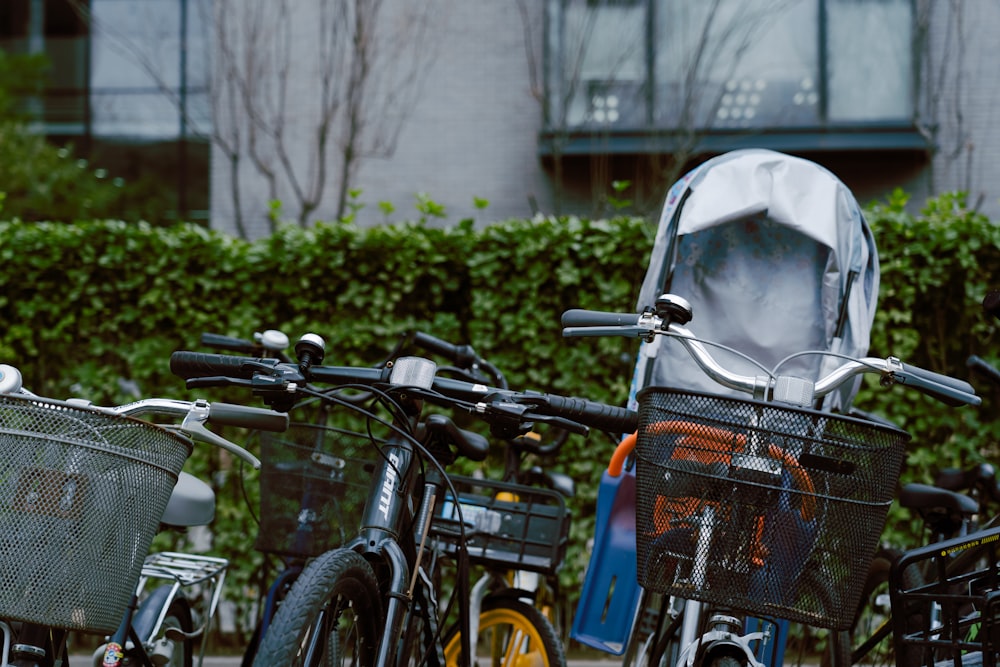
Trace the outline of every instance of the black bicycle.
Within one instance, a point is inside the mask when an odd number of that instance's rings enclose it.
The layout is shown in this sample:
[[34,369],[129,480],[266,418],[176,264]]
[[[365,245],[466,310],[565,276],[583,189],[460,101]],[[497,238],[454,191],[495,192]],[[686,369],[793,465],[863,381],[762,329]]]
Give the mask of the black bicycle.
[[[905,551],[889,547],[880,549],[873,559],[855,619],[850,629],[837,635],[830,664],[897,665],[901,667],[920,667],[926,665],[994,665],[1000,644],[996,605],[1000,595],[997,542],[1000,538],[1000,491],[994,466],[985,462],[962,469],[939,470],[932,485],[910,484],[903,486],[897,498],[901,506],[920,517],[930,536],[926,543]],[[987,361],[973,354],[966,363],[975,374],[1000,386],[1000,371]],[[1000,292],[991,292],[983,301],[984,311],[1000,320]]]
[[[441,620],[455,607],[460,649],[452,662],[467,665],[472,654],[468,607],[468,526],[479,524],[463,512],[461,503],[452,503],[458,534],[454,554],[459,569],[447,605],[436,600],[438,588],[425,571],[434,557],[432,527],[444,504],[462,496],[450,481],[445,467],[456,457],[481,455],[468,440],[452,432],[454,425],[447,417],[432,415],[425,421],[437,425],[438,437],[427,437],[422,416],[425,403],[465,412],[487,423],[497,437],[512,437],[529,432],[535,423],[549,423],[579,432],[584,426],[615,432],[633,429],[637,420],[633,411],[580,399],[536,392],[517,392],[452,378],[436,377],[434,363],[419,357],[398,358],[382,368],[320,366],[324,353],[320,337],[306,335],[297,346],[299,363],[179,351],[172,356],[171,369],[192,387],[226,385],[247,387],[275,410],[290,410],[306,395],[364,414],[372,434],[371,443],[376,453],[358,535],[346,545],[327,551],[310,562],[287,593],[259,647],[255,665],[319,665],[354,660],[366,665],[447,664]],[[382,415],[345,400],[322,387],[370,392]],[[492,646],[516,657],[533,637],[510,636]]]
[[[519,636],[518,650],[506,657],[508,662],[528,660],[541,667],[558,667],[565,664],[565,653],[553,617],[559,570],[564,562],[569,532],[569,512],[563,499],[572,493],[572,479],[535,466],[521,470],[521,461],[527,456],[549,458],[555,455],[569,434],[561,429],[536,430],[504,441],[504,471],[498,482],[449,474],[449,480],[460,496],[447,499],[431,522],[428,544],[436,590],[453,574],[457,541],[468,537],[469,563],[480,572],[468,603],[472,653],[492,652]],[[250,666],[280,604],[311,558],[347,543],[358,526],[368,489],[368,477],[374,469],[373,450],[356,412],[337,408],[332,402],[310,397],[298,402],[291,412],[295,419],[285,433],[258,433],[261,460],[259,528],[254,548],[268,556],[264,562],[281,561],[274,577],[262,571],[266,592],[241,664]],[[479,355],[471,345],[453,344],[419,330],[404,331],[389,354],[373,367],[380,368],[414,350],[442,361],[436,375],[508,389],[506,378],[496,366]],[[247,339],[204,333],[200,342],[207,347],[289,361],[287,335],[271,329]],[[444,638],[444,658],[455,665],[462,643],[457,622]],[[370,391],[346,392],[333,387],[339,397],[359,405],[369,402]],[[494,521],[477,520],[461,530],[453,503],[458,502],[468,517],[493,517]]]

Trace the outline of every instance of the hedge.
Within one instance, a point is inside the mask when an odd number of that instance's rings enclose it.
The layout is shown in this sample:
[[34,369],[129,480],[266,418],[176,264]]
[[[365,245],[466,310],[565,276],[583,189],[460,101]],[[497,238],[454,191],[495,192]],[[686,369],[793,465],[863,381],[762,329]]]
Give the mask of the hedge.
[[[267,328],[279,328],[294,337],[311,330],[327,339],[327,364],[368,364],[383,357],[404,330],[419,328],[451,341],[469,343],[504,371],[513,387],[571,394],[617,404],[624,403],[637,343],[623,339],[562,339],[558,317],[568,307],[631,311],[651,249],[653,229],[646,220],[622,217],[606,220],[536,217],[477,228],[467,221],[445,229],[416,222],[363,229],[345,222],[319,224],[307,231],[290,224],[258,242],[241,241],[188,224],[165,228],[111,221],[65,223],[0,222],[0,319],[0,360],[20,366],[30,390],[53,397],[84,396],[98,403],[118,403],[139,396],[195,397],[168,370],[167,357],[175,349],[196,349],[203,331],[242,336]],[[997,362],[996,323],[984,318],[979,303],[1000,272],[1000,228],[966,207],[961,194],[932,199],[919,216],[904,212],[905,197],[897,194],[892,200],[867,206],[882,261],[882,286],[871,351],[875,356],[891,355],[936,371],[966,378],[964,359],[972,352]],[[887,392],[867,384],[856,403],[890,418],[915,434],[906,479],[926,479],[934,466],[966,464],[995,456],[997,389],[973,379],[985,397],[982,409],[951,410],[902,388]],[[243,498],[254,477],[235,473],[216,453],[198,452],[191,469],[215,480],[219,501],[213,550],[233,560],[229,597],[244,602],[252,598],[261,557],[251,549],[255,529]],[[608,440],[572,437],[559,467],[578,481],[570,550],[562,578],[568,601],[577,598],[593,523],[597,481],[613,445]],[[231,391],[197,392],[211,399],[250,400]]]

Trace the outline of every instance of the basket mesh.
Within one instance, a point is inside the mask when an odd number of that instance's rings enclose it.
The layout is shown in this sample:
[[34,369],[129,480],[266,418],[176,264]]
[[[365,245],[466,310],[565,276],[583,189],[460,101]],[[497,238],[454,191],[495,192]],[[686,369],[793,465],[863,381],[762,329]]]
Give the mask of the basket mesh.
[[652,387],[640,392],[637,452],[637,551],[639,583],[653,591],[717,604],[760,616],[783,618],[819,627],[842,628],[849,627],[892,498],[905,453],[907,433],[870,423],[806,409]]
[[373,457],[378,455],[369,436],[349,429],[294,422],[283,434],[261,433],[261,479],[260,526],[255,548],[261,551],[289,556],[304,557],[315,556],[340,545],[357,534],[365,501],[369,492],[374,467]]
[[190,452],[190,442],[150,423],[59,402],[0,395],[0,555],[0,617],[81,631],[112,632],[118,625],[136,587],[143,562],[179,472]]
[[548,489],[454,475],[448,477],[457,491],[460,509],[456,509],[453,495],[447,494],[432,524],[432,529],[445,553],[454,554],[463,539],[471,562],[495,568],[528,570],[549,575],[555,575],[563,564],[570,526],[570,516],[561,495]]

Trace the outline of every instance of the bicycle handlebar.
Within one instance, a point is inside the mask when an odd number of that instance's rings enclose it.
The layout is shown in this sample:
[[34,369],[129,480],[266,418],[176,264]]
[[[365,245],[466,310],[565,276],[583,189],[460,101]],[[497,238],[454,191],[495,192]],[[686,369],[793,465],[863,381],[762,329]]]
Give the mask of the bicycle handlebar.
[[[970,384],[965,381],[902,363],[898,358],[890,357],[884,359],[869,357],[847,361],[814,383],[802,394],[803,386],[810,383],[799,377],[776,376],[773,372],[763,376],[750,376],[732,372],[719,363],[708,350],[705,344],[688,329],[648,310],[638,314],[572,309],[564,313],[562,319],[563,335],[567,337],[588,336],[613,336],[638,337],[650,341],[657,335],[668,335],[678,340],[707,375],[723,386],[759,397],[773,396],[778,400],[805,405],[810,404],[814,398],[825,396],[855,376],[864,373],[879,373],[883,385],[902,384],[916,389],[953,407],[964,405],[979,405],[981,401]],[[798,400],[795,395],[805,395],[807,400]],[[816,354],[828,354],[818,350]]]
[[293,361],[284,351],[289,343],[287,335],[278,330],[270,329],[262,332],[255,332],[252,340],[220,334],[207,332],[201,334],[201,343],[206,346],[221,350],[225,350],[250,355],[262,355],[273,356],[287,362]]
[[163,428],[180,431],[194,440],[213,445],[226,450],[250,464],[255,469],[260,469],[261,461],[247,450],[206,428],[205,423],[217,426],[231,426],[276,432],[286,431],[289,423],[288,415],[267,409],[227,403],[210,403],[202,399],[191,401],[157,398],[149,398],[118,406],[96,406],[85,400],[71,398],[69,402],[107,413],[133,417],[149,414],[166,415],[182,418],[180,425],[158,424]]
[[[148,414],[166,415],[182,419],[180,425],[160,424],[164,429],[180,431],[193,439],[223,448],[251,464],[256,470],[262,465],[255,456],[240,446],[207,429],[205,423],[221,426],[231,426],[278,432],[286,430],[289,422],[287,414],[256,407],[201,400],[189,401],[161,398],[148,398],[117,406],[99,406],[86,399],[72,398],[61,403],[88,408],[98,412],[136,418]],[[24,388],[20,371],[12,366],[3,363],[0,367],[0,392],[48,401]]]
[[[449,378],[430,376],[426,385],[416,385],[395,375],[395,366],[383,368],[330,366],[314,365],[304,370],[293,364],[281,363],[273,359],[250,358],[200,352],[181,351],[171,354],[170,371],[187,380],[189,387],[230,385],[248,386],[267,400],[294,393],[305,384],[380,386],[403,388],[431,402],[467,408],[469,412],[496,428],[510,433],[510,438],[526,430],[522,426],[529,421],[547,422],[578,432],[586,432],[581,426],[616,432],[635,430],[638,418],[634,411],[585,399],[537,392],[522,392]],[[433,362],[422,360],[433,367]]]
[[981,374],[995,384],[1000,385],[1000,370],[987,361],[976,355],[970,355],[967,360],[967,366],[972,370]]

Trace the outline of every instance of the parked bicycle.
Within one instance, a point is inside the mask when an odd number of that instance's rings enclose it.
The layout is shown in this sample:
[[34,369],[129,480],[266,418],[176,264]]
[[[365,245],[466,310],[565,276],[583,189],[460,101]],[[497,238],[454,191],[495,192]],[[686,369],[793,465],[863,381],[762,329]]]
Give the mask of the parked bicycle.
[[[753,401],[653,386],[640,391],[638,437],[626,439],[613,461],[619,464],[634,447],[636,479],[636,574],[644,596],[660,594],[664,601],[656,626],[640,652],[643,664],[763,666],[762,655],[775,665],[782,662],[778,618],[833,630],[850,626],[904,458],[908,436],[898,429],[813,409],[816,401],[862,373],[879,374],[882,385],[903,384],[955,406],[980,402],[969,383],[907,365],[894,358],[849,359],[814,382],[764,367],[756,377],[732,373],[684,326],[691,318],[690,306],[681,297],[662,295],[655,306],[637,314],[568,311],[563,318],[565,336],[626,336],[647,339],[663,334],[677,340],[707,376],[723,386],[750,394]],[[601,607],[581,600],[582,610]]]
[[[366,414],[373,430],[382,430],[385,444],[373,443],[377,453],[358,536],[346,545],[324,553],[310,562],[291,588],[262,641],[255,665],[323,664],[353,659],[363,664],[392,665],[424,661],[446,664],[435,586],[427,571],[434,551],[428,547],[433,520],[442,504],[461,497],[444,470],[450,458],[471,454],[462,438],[453,438],[447,448],[426,445],[419,437],[424,404],[435,404],[467,413],[486,422],[500,438],[529,432],[534,423],[550,423],[579,432],[582,425],[618,432],[635,426],[635,414],[631,411],[585,400],[535,392],[517,392],[435,375],[434,362],[413,356],[397,359],[383,369],[323,366],[312,361],[324,357],[320,338],[307,334],[302,340],[316,344],[294,366],[271,359],[242,359],[231,356],[184,352],[173,354],[170,367],[193,387],[222,385],[247,387],[274,409],[288,410],[303,396],[314,396],[360,412],[359,406],[316,387],[354,388],[374,394],[391,413],[389,419]],[[459,572],[447,608],[456,603],[459,642],[458,664],[468,664],[472,645],[468,599],[468,518],[462,512],[462,504],[453,502],[458,538],[454,543]],[[483,649],[505,649],[510,659],[524,653],[524,642],[538,642],[538,637],[507,636]],[[472,522],[481,535],[497,517],[485,511]]]
[[[991,464],[977,464],[964,469],[945,469],[936,474],[934,484],[909,483],[901,488],[897,498],[899,505],[920,518],[927,534],[926,544],[934,544],[957,538],[965,538],[994,525],[999,517],[1000,489],[997,484],[996,471]],[[893,633],[893,620],[890,588],[890,574],[894,565],[905,553],[897,547],[883,546],[878,549],[872,560],[862,594],[858,611],[850,629],[837,638],[837,650],[847,658],[827,658],[828,664],[903,665],[921,664],[912,648],[903,649],[903,653],[897,654]],[[907,568],[902,571],[900,585],[907,590],[915,590],[922,586],[930,573],[925,571],[931,564],[924,560],[924,568]],[[940,606],[932,600],[927,621],[931,627],[940,623]]]
[[[521,632],[535,632],[541,637],[559,638],[560,621],[558,573],[563,564],[569,536],[570,516],[563,500],[575,495],[575,483],[570,476],[551,470],[551,465],[570,435],[569,431],[556,428],[541,429],[533,428],[530,432],[502,438],[503,469],[497,481],[451,475],[451,479],[463,494],[464,508],[475,513],[486,510],[508,515],[533,526],[537,534],[525,536],[530,541],[522,542],[495,536],[478,538],[493,541],[472,554],[472,562],[486,569],[474,587],[470,603],[473,620],[481,616],[477,609],[493,606],[486,594],[523,600],[538,610],[524,610],[518,615],[507,615],[511,623],[521,624]],[[472,382],[481,382],[507,391],[509,384],[500,369],[482,357],[469,345],[456,345],[421,331],[411,331],[404,335],[397,351],[410,346],[448,361],[449,365],[439,369],[438,373]],[[556,639],[545,640],[550,663],[562,662],[563,644]],[[494,613],[488,613],[479,618],[478,627],[487,627]],[[534,563],[528,563],[528,551],[534,551]],[[536,464],[527,466],[529,458]]]
[[[97,660],[108,667],[127,664],[191,666],[193,641],[207,628],[208,617],[200,628],[194,628],[188,591],[209,582],[212,591],[208,616],[214,611],[227,563],[223,560],[178,553],[146,554],[160,524],[191,525],[210,522],[215,503],[209,488],[181,471],[195,441],[221,447],[255,466],[260,463],[248,452],[205,428],[207,424],[278,430],[285,428],[288,416],[270,410],[217,403],[150,398],[119,406],[100,407],[81,400],[55,401],[24,390],[17,368],[0,365],[0,437],[4,453],[0,466],[0,631],[3,636],[3,664],[17,667],[66,665],[69,632],[110,634]],[[173,418],[181,423],[158,425],[137,418],[146,415]],[[157,578],[169,582],[145,592],[146,583]]]
[[[470,563],[485,570],[472,589],[468,604],[473,648],[481,641],[485,647],[499,637],[526,636],[534,639],[521,647],[520,657],[542,665],[564,665],[564,650],[550,613],[557,588],[557,573],[565,558],[570,516],[561,497],[552,492],[558,487],[560,495],[572,494],[572,479],[538,468],[520,470],[518,464],[527,451],[538,456],[553,456],[566,438],[565,430],[546,443],[534,431],[505,441],[505,472],[498,482],[448,474],[466,515],[486,513],[503,518],[489,532],[481,525],[470,539]],[[255,549],[280,558],[282,563],[265,596],[251,639],[244,652],[243,665],[249,666],[283,598],[311,558],[345,543],[352,528],[358,525],[368,487],[363,473],[374,466],[367,435],[344,426],[344,410],[334,411],[329,402],[307,397],[290,411],[297,417],[285,434],[260,434],[262,466],[259,528]],[[455,345],[419,330],[403,333],[390,353],[374,367],[379,369],[413,349],[445,360],[437,369],[437,375],[508,389],[507,382],[500,369],[477,354],[471,345]],[[260,354],[286,361],[287,337],[275,331],[254,334],[253,340],[203,333],[202,345],[247,354]],[[457,515],[443,509],[431,522],[429,549],[438,557],[455,555]],[[460,645],[456,624],[445,640],[445,659],[454,665]],[[355,392],[349,399],[358,405],[371,396],[366,392]],[[486,443],[477,446],[485,456]]]
[[[850,658],[838,660],[839,664],[894,665],[905,667],[939,664],[995,664],[994,648],[1000,648],[1000,639],[991,637],[989,627],[995,623],[989,600],[997,596],[996,552],[992,546],[1000,520],[1000,489],[993,464],[979,462],[964,469],[946,469],[936,473],[933,485],[909,484],[900,489],[899,505],[920,516],[930,535],[926,545],[905,552],[893,547],[880,549],[872,563],[855,621],[848,632],[841,633],[835,646],[839,653]],[[1000,371],[987,361],[973,354],[966,363],[975,374],[1000,387]],[[1000,320],[1000,293],[989,293],[983,302],[984,311]]]

